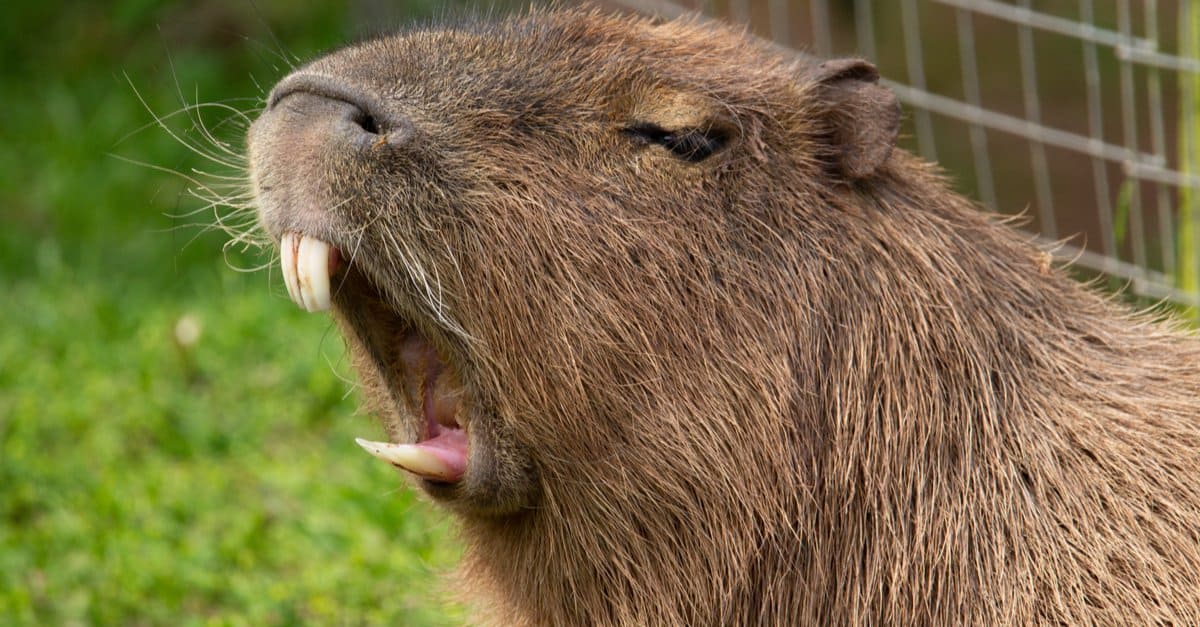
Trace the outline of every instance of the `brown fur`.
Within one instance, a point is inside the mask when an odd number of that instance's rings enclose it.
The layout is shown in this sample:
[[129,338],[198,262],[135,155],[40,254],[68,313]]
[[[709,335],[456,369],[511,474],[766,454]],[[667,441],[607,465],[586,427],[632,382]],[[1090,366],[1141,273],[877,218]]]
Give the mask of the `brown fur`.
[[[1134,313],[1050,269],[1028,239],[950,191],[936,169],[892,147],[896,105],[864,62],[795,63],[730,28],[569,12],[540,12],[503,22],[430,28],[348,47],[299,70],[351,86],[378,107],[391,144],[350,151],[330,140],[320,104],[294,97],[280,101],[251,131],[251,161],[263,222],[271,236],[292,229],[317,234],[354,258],[334,301],[368,396],[396,440],[412,439],[415,427],[397,387],[395,342],[409,327],[429,338],[463,382],[472,438],[472,463],[462,486],[422,485],[459,514],[467,547],[463,584],[486,619],[505,625],[1200,624],[1200,341],[1169,322]],[[693,164],[624,130],[643,121],[669,129],[719,130],[729,145]]]

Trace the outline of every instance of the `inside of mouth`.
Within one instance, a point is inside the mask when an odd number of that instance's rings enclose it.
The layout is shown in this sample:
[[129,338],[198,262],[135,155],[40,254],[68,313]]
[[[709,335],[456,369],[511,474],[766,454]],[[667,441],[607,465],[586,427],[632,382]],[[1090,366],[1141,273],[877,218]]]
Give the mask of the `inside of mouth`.
[[463,386],[460,379],[431,342],[395,311],[365,277],[360,274],[335,246],[310,235],[288,232],[281,239],[281,262],[290,297],[308,311],[322,311],[330,308],[334,294],[331,276],[342,275],[335,291],[345,291],[342,305],[356,311],[353,317],[363,322],[359,328],[391,380],[401,419],[410,421],[415,428],[405,429],[416,441],[388,445],[388,460],[397,466],[424,479],[441,483],[457,483],[466,472],[469,448],[469,438],[462,417]]
[[400,376],[403,380],[403,388],[408,396],[407,402],[415,409],[421,420],[415,447],[440,461],[440,467],[433,471],[418,465],[403,468],[427,480],[452,483],[459,480],[466,471],[469,448],[469,440],[461,417],[463,388],[458,378],[428,341],[417,332],[408,332],[402,342],[400,349]]

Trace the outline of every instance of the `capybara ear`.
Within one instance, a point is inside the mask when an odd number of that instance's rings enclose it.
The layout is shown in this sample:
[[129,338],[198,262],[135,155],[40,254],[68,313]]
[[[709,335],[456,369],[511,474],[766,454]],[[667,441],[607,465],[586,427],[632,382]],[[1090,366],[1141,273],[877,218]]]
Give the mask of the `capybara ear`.
[[814,82],[819,114],[826,123],[830,165],[847,179],[856,180],[870,176],[888,157],[894,147],[900,124],[901,110],[898,100],[892,91],[878,84],[879,74],[875,66],[862,59],[848,58],[825,61],[811,70],[807,80]]

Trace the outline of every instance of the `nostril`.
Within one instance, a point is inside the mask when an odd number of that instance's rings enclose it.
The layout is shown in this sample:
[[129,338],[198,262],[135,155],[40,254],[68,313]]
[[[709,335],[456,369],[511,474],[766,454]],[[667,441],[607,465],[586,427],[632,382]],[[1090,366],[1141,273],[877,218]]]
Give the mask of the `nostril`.
[[363,112],[356,116],[355,122],[358,124],[361,129],[370,134],[374,134],[376,135],[380,133],[380,129],[375,117],[369,113]]
[[330,100],[343,102],[353,108],[345,112],[345,119],[367,133],[374,135],[382,134],[381,129],[389,126],[375,114],[380,110],[379,104],[370,95],[354,87],[328,77],[304,73],[290,76],[279,83],[272,91],[268,99],[267,110],[273,110],[283,99],[296,94],[306,94]]
[[399,147],[413,143],[415,132],[413,124],[403,116],[393,115],[383,103],[367,90],[324,76],[303,73],[287,77],[275,87],[268,99],[267,112],[274,111],[283,100],[296,98],[287,114],[311,124],[313,119],[323,119],[333,124],[341,139],[359,147],[377,149],[384,146]]

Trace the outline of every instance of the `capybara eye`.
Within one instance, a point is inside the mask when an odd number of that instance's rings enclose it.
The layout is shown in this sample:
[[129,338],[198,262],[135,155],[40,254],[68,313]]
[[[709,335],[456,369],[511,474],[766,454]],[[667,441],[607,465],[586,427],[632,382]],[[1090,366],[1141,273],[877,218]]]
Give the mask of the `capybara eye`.
[[624,129],[624,133],[645,144],[656,144],[664,147],[683,160],[694,163],[704,160],[724,146],[728,138],[726,134],[714,128],[701,129],[697,128],[678,131],[670,131],[652,123],[636,123]]
[[727,140],[726,136],[722,133],[713,129],[705,130],[694,129],[681,133],[672,135],[671,139],[664,144],[675,155],[689,162],[699,162],[709,157],[723,146]]
[[672,134],[668,131],[657,125],[650,123],[635,123],[623,129],[625,134],[644,144],[654,144],[665,145],[666,142],[673,139]]

